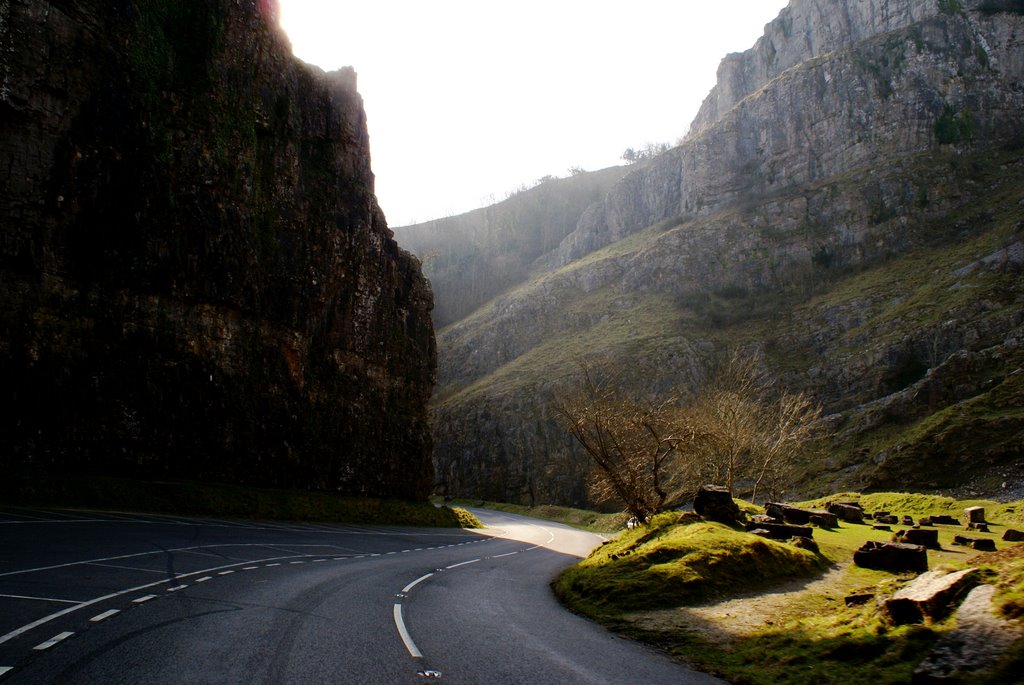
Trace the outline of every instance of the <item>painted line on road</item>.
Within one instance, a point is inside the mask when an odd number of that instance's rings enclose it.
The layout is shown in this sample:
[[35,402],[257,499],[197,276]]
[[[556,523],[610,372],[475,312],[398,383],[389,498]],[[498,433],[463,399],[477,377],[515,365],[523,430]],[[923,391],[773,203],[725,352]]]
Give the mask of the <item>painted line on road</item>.
[[55,598],[27,596],[8,594],[0,594],[0,598],[20,599],[53,602],[73,604],[79,604],[81,601]]
[[[76,604],[31,622],[0,636],[0,645],[27,632],[63,616],[89,606],[131,593],[156,587],[171,582],[170,578],[157,581],[117,591]],[[178,579],[195,576],[225,568],[225,565],[201,570],[180,575]],[[260,563],[273,561],[284,557],[274,557],[270,558],[260,559],[240,563]],[[140,598],[135,602],[146,601],[154,597]],[[56,567],[65,567],[79,564],[63,564]]]
[[513,552],[497,555],[495,555],[491,558],[495,559],[500,558],[511,556],[520,553],[517,551],[513,551]]
[[226,571],[221,571],[216,575],[222,576],[229,575],[235,573],[235,570],[224,570]]
[[182,584],[175,586],[166,588],[167,593],[168,592],[176,592],[187,588],[189,586],[186,584]]
[[0,677],[1,677],[13,670],[13,667],[5,666],[0,666]]
[[250,571],[251,570],[256,570],[260,567],[256,566],[245,566],[247,567],[243,567],[242,570]]
[[132,600],[132,602],[136,604],[140,604],[151,600],[156,598],[158,596],[152,594],[146,595]]
[[420,583],[434,575],[433,573],[428,573],[415,580],[402,589],[402,593],[407,593],[413,588]]
[[393,613],[395,622],[400,636],[405,646],[411,657],[416,658],[422,658],[422,654],[415,644],[406,628],[402,615],[402,604],[395,603]]
[[282,565],[279,563],[269,563],[271,564],[266,564],[265,567],[274,567]]
[[95,616],[90,619],[90,622],[100,622],[121,612],[116,609],[112,609]]
[[74,634],[73,632],[61,632],[48,640],[35,646],[33,649],[39,651],[45,650],[50,648]]
[[455,568],[474,563],[481,561],[481,558],[471,560],[462,562],[445,567],[446,571],[447,570]]
[[100,567],[134,571],[139,572],[166,574],[166,570],[138,568],[118,565],[93,562],[86,562],[82,565],[87,565]]
[[212,579],[214,577],[210,576],[203,576],[203,577],[195,579],[194,583],[201,583],[206,582]]

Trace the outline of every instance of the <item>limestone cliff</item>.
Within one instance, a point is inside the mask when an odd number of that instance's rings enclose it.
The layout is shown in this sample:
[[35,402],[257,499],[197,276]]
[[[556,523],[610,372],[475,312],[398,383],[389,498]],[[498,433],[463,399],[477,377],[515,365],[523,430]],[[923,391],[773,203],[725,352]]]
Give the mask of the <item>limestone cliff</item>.
[[1021,209],[1023,205],[1024,10],[1018,3],[983,0],[793,0],[750,52],[725,59],[718,83],[682,144],[636,167],[582,215],[575,229],[542,262],[551,267],[514,291],[505,292],[440,335],[439,395],[435,403],[435,462],[444,485],[453,492],[507,499],[585,503],[585,464],[553,422],[546,404],[579,359],[610,361],[643,394],[667,393],[687,381],[698,358],[732,344],[761,348],[767,365],[792,387],[812,392],[831,414],[836,437],[825,459],[805,473],[804,492],[823,487],[951,488],[977,478],[990,490],[1003,480],[1024,479],[1023,354],[1024,294],[1021,289]]
[[375,200],[365,117],[352,70],[324,73],[295,59],[276,22],[274,3],[263,0],[217,0],[203,3],[166,0],[6,0],[1,4],[0,179],[0,388],[5,406],[0,425],[1,463],[293,486],[381,496],[426,497],[432,478],[426,406],[434,381],[435,353],[431,321],[432,295],[415,258],[398,249]]

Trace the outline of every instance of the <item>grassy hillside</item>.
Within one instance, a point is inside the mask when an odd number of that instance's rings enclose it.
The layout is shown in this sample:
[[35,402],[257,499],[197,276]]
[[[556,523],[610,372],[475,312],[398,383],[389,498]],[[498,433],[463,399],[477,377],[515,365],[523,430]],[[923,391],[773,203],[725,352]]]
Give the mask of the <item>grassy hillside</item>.
[[[557,429],[542,406],[575,373],[581,360],[608,362],[628,381],[649,394],[667,394],[691,377],[693,365],[711,351],[747,344],[760,346],[770,369],[790,387],[810,391],[832,416],[835,438],[821,454],[808,455],[797,490],[810,494],[843,487],[948,489],[970,481],[979,492],[997,493],[1004,480],[1024,479],[1024,344],[1024,297],[1019,252],[1024,235],[1019,211],[1024,199],[1024,161],[1012,146],[995,154],[906,159],[906,171],[919,170],[929,185],[956,174],[963,185],[957,206],[939,208],[922,194],[918,213],[899,229],[907,245],[871,261],[826,264],[824,257],[805,268],[780,268],[776,281],[757,287],[694,284],[679,260],[698,259],[685,250],[711,236],[740,245],[729,270],[741,259],[764,270],[786,253],[762,253],[753,216],[735,211],[697,221],[667,222],[637,233],[559,269],[547,271],[514,288],[439,333],[442,373],[434,401],[438,443],[460,450],[461,440],[488,440],[467,417],[485,411],[505,435],[514,425],[537,425],[537,435],[527,430],[525,452],[551,456],[559,451]],[[852,174],[821,186],[852,183],[843,193],[853,194],[865,177]]]

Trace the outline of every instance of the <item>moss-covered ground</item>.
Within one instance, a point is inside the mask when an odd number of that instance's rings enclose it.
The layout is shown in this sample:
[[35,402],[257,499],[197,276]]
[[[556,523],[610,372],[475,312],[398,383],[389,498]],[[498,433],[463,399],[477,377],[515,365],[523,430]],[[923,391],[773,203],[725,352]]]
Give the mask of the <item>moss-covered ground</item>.
[[[837,528],[813,530],[819,550],[816,554],[787,543],[769,541],[728,526],[706,522],[690,523],[676,512],[655,517],[647,526],[623,533],[562,574],[553,582],[554,591],[569,607],[627,635],[655,644],[688,664],[737,684],[910,683],[915,669],[943,636],[955,627],[955,616],[924,624],[893,626],[878,603],[911,580],[914,574],[893,574],[853,566],[852,555],[866,540],[888,541],[893,533],[862,524],[841,523]],[[900,493],[845,494],[801,504],[820,507],[828,499],[859,500],[868,511],[885,509],[898,516],[951,515],[964,522],[964,507],[984,505],[991,532],[964,531],[963,525],[938,525],[940,548],[928,551],[929,568],[978,568],[984,581],[996,586],[995,611],[1024,631],[1024,545],[1000,540],[1007,527],[1021,527],[1024,502],[955,501],[949,498]],[[975,672],[960,682],[1003,684],[1024,682],[1024,641],[986,673]],[[981,552],[952,544],[955,534],[995,539],[997,552]],[[856,595],[868,598],[863,603],[848,603],[845,598]]]

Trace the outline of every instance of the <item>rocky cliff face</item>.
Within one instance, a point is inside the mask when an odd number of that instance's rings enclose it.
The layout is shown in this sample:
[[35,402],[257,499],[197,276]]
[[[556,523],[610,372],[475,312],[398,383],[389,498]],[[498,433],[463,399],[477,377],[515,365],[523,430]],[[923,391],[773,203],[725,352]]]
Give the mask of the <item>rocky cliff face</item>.
[[829,456],[805,482],[805,487],[951,487],[987,473],[1024,478],[1024,426],[1019,412],[1021,351],[1020,216],[1024,171],[1020,130],[1024,108],[1024,10],[1016,3],[890,0],[837,2],[794,0],[750,52],[725,59],[717,86],[682,145],[634,169],[585,213],[556,250],[537,261],[551,267],[518,290],[504,294],[443,333],[435,418],[436,466],[450,490],[498,498],[584,503],[585,466],[549,415],[547,402],[580,358],[610,362],[643,394],[667,393],[687,380],[701,355],[733,345],[755,345],[791,387],[811,391],[831,414],[837,437]]
[[386,496],[425,497],[432,479],[426,406],[434,380],[435,351],[430,315],[433,298],[416,259],[398,249],[375,200],[364,112],[351,69],[327,74],[295,60],[276,24],[274,3],[254,0],[184,3],[160,0],[12,0],[0,3],[0,43],[2,48],[0,226],[0,383],[6,408],[0,427],[4,463],[208,478]]

